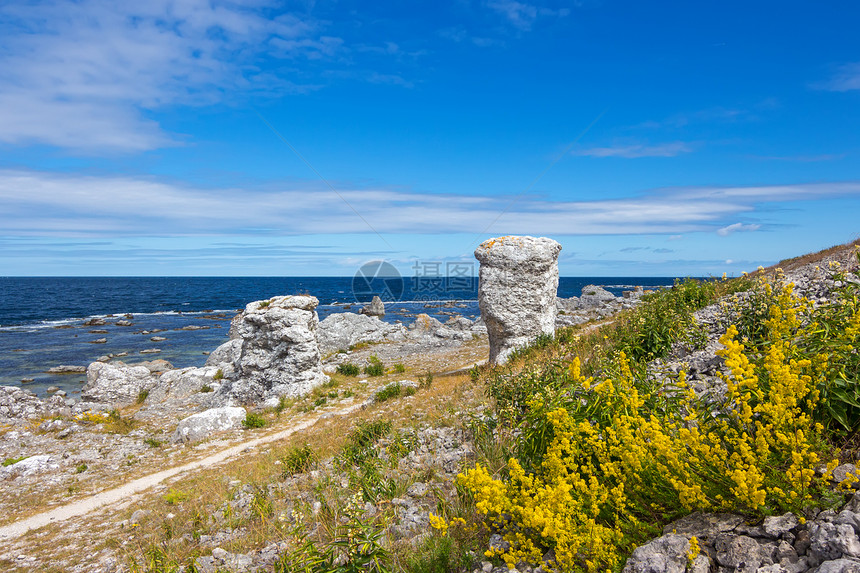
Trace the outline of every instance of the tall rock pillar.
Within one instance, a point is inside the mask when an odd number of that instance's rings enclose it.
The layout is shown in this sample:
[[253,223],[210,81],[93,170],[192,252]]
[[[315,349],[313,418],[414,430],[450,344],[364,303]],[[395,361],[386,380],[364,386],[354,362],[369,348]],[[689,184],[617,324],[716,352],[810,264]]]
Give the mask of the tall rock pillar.
[[503,364],[515,348],[526,345],[542,334],[555,334],[556,302],[558,282],[558,258],[562,245],[551,239],[526,236],[506,236],[485,241],[475,250],[475,256],[480,263],[479,288],[479,307],[488,331],[491,363]]

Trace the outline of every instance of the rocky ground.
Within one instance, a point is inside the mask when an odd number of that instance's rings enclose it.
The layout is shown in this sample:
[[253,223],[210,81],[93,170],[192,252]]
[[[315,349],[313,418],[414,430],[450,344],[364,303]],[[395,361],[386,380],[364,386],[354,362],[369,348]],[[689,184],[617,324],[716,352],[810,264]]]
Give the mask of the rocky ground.
[[[133,479],[196,460],[257,437],[276,432],[302,420],[318,419],[323,428],[334,424],[341,435],[356,414],[338,414],[356,409],[408,421],[413,430],[409,452],[394,463],[392,479],[409,487],[383,505],[396,516],[388,532],[393,540],[418,539],[427,532],[427,513],[440,499],[451,495],[451,478],[475,449],[463,426],[484,407],[468,384],[468,368],[487,359],[486,326],[454,313],[445,324],[426,315],[417,315],[408,326],[384,323],[371,315],[343,313],[317,323],[306,301],[296,308],[290,324],[278,324],[281,300],[254,302],[233,324],[245,323],[232,341],[212,352],[205,367],[176,369],[162,359],[130,365],[114,359],[92,363],[87,369],[87,383],[78,402],[58,393],[43,401],[22,388],[0,388],[0,525],[92,496]],[[163,484],[120,505],[100,509],[96,513],[0,542],[0,564],[10,570],[125,571],[132,541],[127,531],[153,522],[146,509],[147,499],[159,499],[169,487]],[[317,389],[304,397],[282,393],[287,400],[272,400],[272,389],[241,375],[267,366],[252,353],[261,348],[285,357],[291,349],[277,346],[285,338],[294,346],[308,340],[308,331],[318,340],[318,370],[313,375]],[[283,550],[283,540],[260,545],[252,551],[226,551],[242,534],[225,525],[197,539],[202,555],[198,560],[199,570],[265,570]],[[558,299],[559,324],[575,324],[595,320],[634,304],[641,292],[621,299],[597,287],[586,287],[582,298]],[[336,374],[337,367],[348,362],[364,369],[374,356],[386,364],[386,373],[378,377],[363,375],[352,378]],[[237,475],[226,484],[234,511],[244,511],[250,482]],[[281,493],[303,479],[340,479],[329,458],[310,474],[277,485]],[[416,390],[428,373],[438,377],[452,374],[459,381],[447,391]],[[269,422],[265,429],[249,431],[241,426],[247,412],[262,414]],[[398,399],[382,403],[375,394],[393,383],[406,390]],[[469,410],[451,411],[450,392],[468,394]],[[192,416],[209,415],[207,422],[184,433]],[[60,537],[71,540],[68,551],[50,551]],[[297,361],[294,352],[289,359],[298,364],[314,353],[307,345]],[[242,410],[241,415],[231,419],[223,409]],[[305,331],[297,333],[291,322],[303,322]],[[261,448],[247,455],[266,454]]]

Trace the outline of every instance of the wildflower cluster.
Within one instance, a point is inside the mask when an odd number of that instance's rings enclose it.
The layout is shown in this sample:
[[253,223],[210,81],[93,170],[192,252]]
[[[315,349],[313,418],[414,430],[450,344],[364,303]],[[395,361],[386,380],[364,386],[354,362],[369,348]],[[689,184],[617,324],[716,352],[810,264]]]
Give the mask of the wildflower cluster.
[[[822,389],[828,387],[828,361],[820,356],[808,357],[802,343],[817,327],[809,302],[794,295],[791,286],[766,286],[767,304],[761,326],[762,343],[748,348],[733,325],[720,340],[728,374],[723,376],[727,389],[724,402],[715,406],[701,402],[686,385],[682,372],[675,384],[653,389],[637,375],[623,351],[599,381],[582,375],[578,358],[565,367],[555,364],[539,373],[524,371],[522,377],[551,377],[553,382],[539,393],[516,398],[529,406],[522,416],[522,444],[518,457],[509,459],[504,477],[495,476],[480,463],[457,477],[458,484],[473,494],[476,509],[491,529],[500,532],[509,545],[507,550],[490,549],[487,556],[499,556],[512,567],[519,561],[539,563],[551,549],[557,570],[617,570],[626,551],[647,534],[649,524],[676,516],[680,506],[685,510],[736,511],[760,515],[777,511],[798,510],[816,501],[826,486],[837,460],[830,460],[824,475],[816,475],[815,468],[824,464],[824,427],[813,418],[820,409]],[[849,327],[841,337],[858,336],[860,320],[843,312]],[[434,516],[434,527],[444,532],[448,524]],[[692,542],[688,556],[693,561],[699,549]]]

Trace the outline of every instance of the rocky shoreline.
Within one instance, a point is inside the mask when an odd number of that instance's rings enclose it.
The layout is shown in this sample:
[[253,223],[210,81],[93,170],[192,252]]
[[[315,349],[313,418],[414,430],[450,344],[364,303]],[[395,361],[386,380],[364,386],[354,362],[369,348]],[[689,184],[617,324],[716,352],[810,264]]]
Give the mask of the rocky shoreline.
[[[0,388],[0,418],[5,438],[0,445],[0,457],[7,461],[0,470],[0,508],[14,516],[21,493],[42,489],[47,492],[77,484],[82,493],[90,493],[151,469],[164,467],[244,439],[241,428],[247,414],[277,407],[285,400],[323,385],[341,365],[369,366],[375,357],[389,364],[408,361],[413,379],[425,364],[434,364],[436,372],[464,367],[464,361],[487,353],[487,325],[454,314],[445,322],[419,314],[409,326],[380,321],[378,303],[361,313],[340,313],[317,321],[313,296],[275,298],[250,304],[232,320],[231,339],[211,353],[203,367],[175,369],[160,359],[131,365],[116,361],[94,362],[86,368],[88,382],[79,401],[57,394],[43,400],[20,388]],[[839,511],[810,509],[801,520],[790,514],[770,517],[761,523],[748,523],[744,516],[725,514],[692,514],[664,528],[664,535],[637,549],[624,567],[627,573],[727,572],[731,570],[770,573],[860,571],[860,497],[854,496]],[[460,429],[424,425],[414,434],[414,450],[394,465],[403,476],[433,467],[433,480],[416,479],[403,496],[391,500],[398,518],[388,529],[392,538],[419,543],[427,534],[427,515],[437,501],[428,490],[452,496],[451,479],[475,452],[474,436]],[[650,363],[649,372],[658,379],[685,369],[688,382],[700,395],[725,392],[717,373],[724,370],[717,341],[731,317],[730,305],[716,304],[698,311],[695,318],[708,340],[698,351],[678,342],[667,358]],[[582,296],[555,300],[556,327],[610,319],[615,312],[637,305],[645,293],[640,288],[617,297],[596,285],[584,286]],[[249,553],[231,553],[221,547],[239,533],[227,528],[198,540],[210,553],[196,560],[197,570],[267,571],[287,547],[279,540]],[[837,286],[828,267],[836,262],[846,271],[844,280],[858,282],[856,259],[851,252],[840,252],[819,262],[784,269],[785,280],[817,304],[826,304]],[[374,394],[388,385],[416,389],[420,383],[408,377],[381,385],[369,379],[356,381],[366,392],[336,402],[343,412],[375,404]],[[71,571],[121,571],[123,567],[112,553]],[[137,424],[130,432],[110,432],[109,411],[118,408]],[[240,482],[229,511],[246,511],[254,492]],[[119,524],[120,530],[148,520],[145,509]],[[18,559],[8,552],[0,556],[27,569],[41,562]],[[476,557],[476,571],[508,571]],[[337,470],[328,459],[316,471],[336,479]],[[697,538],[701,552],[693,559],[687,558],[692,536]],[[314,477],[301,473],[280,487]],[[419,403],[408,396],[401,404],[410,408]],[[523,565],[516,568],[523,573],[542,569]],[[321,420],[336,410],[323,406]],[[835,473],[853,471],[853,466],[843,465]],[[370,516],[380,508],[369,505],[366,509]]]

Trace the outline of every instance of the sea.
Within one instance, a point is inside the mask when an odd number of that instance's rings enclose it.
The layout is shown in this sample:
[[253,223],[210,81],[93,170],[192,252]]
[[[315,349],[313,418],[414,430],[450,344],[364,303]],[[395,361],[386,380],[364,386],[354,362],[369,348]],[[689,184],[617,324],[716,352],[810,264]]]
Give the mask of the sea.
[[[75,398],[86,380],[85,374],[48,374],[50,368],[64,365],[85,366],[105,355],[116,355],[128,364],[162,358],[177,368],[203,365],[209,352],[228,340],[230,321],[247,303],[280,295],[311,294],[319,299],[319,320],[338,312],[356,312],[376,292],[386,303],[385,321],[409,324],[415,315],[423,312],[444,322],[454,313],[473,319],[478,318],[477,277],[402,278],[382,276],[375,280],[358,275],[354,277],[0,277],[0,386],[22,386],[43,397],[56,386]],[[561,277],[557,295],[563,297],[580,296],[583,285],[600,285],[617,295],[636,287],[655,288],[673,284],[673,277]]]

